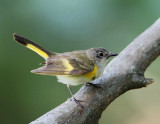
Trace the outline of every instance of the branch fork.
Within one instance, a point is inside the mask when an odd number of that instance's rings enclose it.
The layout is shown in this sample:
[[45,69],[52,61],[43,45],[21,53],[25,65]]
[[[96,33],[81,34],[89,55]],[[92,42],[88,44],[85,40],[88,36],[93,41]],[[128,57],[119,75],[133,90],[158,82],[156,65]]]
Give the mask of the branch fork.
[[150,78],[145,78],[144,73],[147,68],[160,54],[160,18],[156,22],[140,35],[130,44],[115,58],[109,63],[105,70],[103,75],[91,83],[98,84],[103,88],[96,88],[92,87],[84,86],[74,95],[79,100],[85,101],[81,104],[84,106],[83,110],[77,105],[72,101],[68,100],[49,112],[40,117],[34,121],[29,124],[98,124],[98,120],[100,119],[102,113],[113,100],[127,91],[133,89],[145,87],[154,82],[154,80]]

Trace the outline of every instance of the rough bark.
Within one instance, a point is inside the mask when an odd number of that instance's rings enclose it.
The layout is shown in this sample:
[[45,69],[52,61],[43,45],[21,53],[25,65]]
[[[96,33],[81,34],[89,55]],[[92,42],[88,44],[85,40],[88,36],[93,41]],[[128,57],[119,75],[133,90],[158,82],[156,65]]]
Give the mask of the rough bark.
[[69,99],[67,101],[40,117],[36,120],[29,124],[98,124],[98,120],[100,119],[102,113],[112,101],[122,94],[132,89],[140,88],[145,87],[153,82],[153,79],[147,78],[144,77],[144,73],[146,69],[160,54],[160,18],[155,23],[140,35],[132,42],[114,59],[109,63],[105,70],[103,75],[98,79],[93,81],[93,83],[98,84],[102,87],[99,88],[84,86],[75,94],[75,97],[80,100],[85,101],[81,103],[84,107],[83,109],[79,106],[73,101]]

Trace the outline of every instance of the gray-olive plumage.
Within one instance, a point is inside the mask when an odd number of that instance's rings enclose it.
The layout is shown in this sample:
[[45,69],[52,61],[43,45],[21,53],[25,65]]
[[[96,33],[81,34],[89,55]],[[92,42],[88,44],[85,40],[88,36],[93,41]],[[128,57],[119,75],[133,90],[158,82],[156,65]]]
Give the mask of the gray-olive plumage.
[[[52,52],[47,50],[43,48],[37,44],[23,37],[16,34],[14,34],[14,39],[19,43],[25,46],[34,51],[43,57],[46,61],[45,60],[45,65],[37,69],[32,70],[31,72],[38,74],[46,75],[50,75],[57,76],[59,82],[61,82],[67,85],[72,95],[73,97],[73,95],[70,89],[70,85],[77,85],[86,83],[91,81],[99,77],[103,72],[106,65],[107,59],[112,56],[116,56],[118,54],[114,54],[110,52],[103,48],[93,48],[86,50],[78,50],[70,52],[58,53]],[[77,101],[75,98],[74,99]]]

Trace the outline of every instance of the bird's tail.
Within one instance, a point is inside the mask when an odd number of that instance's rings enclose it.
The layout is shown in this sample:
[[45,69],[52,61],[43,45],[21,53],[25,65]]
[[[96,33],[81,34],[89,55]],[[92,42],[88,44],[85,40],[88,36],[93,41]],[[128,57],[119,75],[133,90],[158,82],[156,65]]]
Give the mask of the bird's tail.
[[25,46],[30,49],[32,50],[41,56],[45,59],[49,58],[50,56],[54,54],[54,53],[43,48],[37,44],[33,42],[28,39],[21,36],[19,36],[19,35],[14,33],[13,36],[14,40],[21,44],[21,45]]

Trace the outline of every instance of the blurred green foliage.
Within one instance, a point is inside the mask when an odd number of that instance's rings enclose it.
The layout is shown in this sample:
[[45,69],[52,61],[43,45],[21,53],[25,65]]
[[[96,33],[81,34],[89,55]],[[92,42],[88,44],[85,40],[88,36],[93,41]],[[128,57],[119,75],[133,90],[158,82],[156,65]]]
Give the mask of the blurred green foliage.
[[[17,0],[0,0],[0,79],[0,124],[27,124],[65,101],[70,95],[65,85],[56,82],[56,77],[35,75],[30,73],[30,70],[39,67],[39,63],[44,61],[41,57],[29,50],[17,44],[12,38],[12,33],[17,33],[35,41],[46,48],[53,51],[60,52],[71,51],[79,49],[87,49],[93,47],[104,47],[113,52],[118,53],[122,50],[137,36],[152,24],[156,19],[160,17],[160,1],[156,0],[97,0],[77,0],[29,0],[25,1]],[[138,90],[128,92],[117,99],[111,104],[103,114],[100,123],[103,124],[141,124],[160,123],[160,106],[159,108],[160,101],[159,97],[160,91],[160,62],[159,57],[147,70],[145,75],[148,77],[152,77],[155,79],[155,83],[148,87]],[[82,86],[73,87],[74,93]]]

